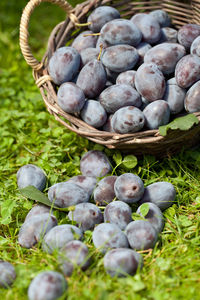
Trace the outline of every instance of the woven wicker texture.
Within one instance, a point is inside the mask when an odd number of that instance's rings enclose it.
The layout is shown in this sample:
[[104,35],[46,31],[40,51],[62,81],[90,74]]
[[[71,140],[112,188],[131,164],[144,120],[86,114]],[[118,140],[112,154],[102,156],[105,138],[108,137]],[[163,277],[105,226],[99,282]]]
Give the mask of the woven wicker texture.
[[[178,130],[169,132],[166,137],[161,136],[158,130],[150,130],[129,134],[120,134],[107,132],[96,129],[84,122],[77,116],[71,115],[63,111],[57,104],[57,100],[56,89],[47,71],[48,62],[53,53],[60,47],[65,45],[71,41],[82,31],[87,29],[84,25],[87,20],[88,14],[97,7],[101,5],[110,5],[118,9],[122,17],[129,17],[139,12],[149,12],[156,9],[162,9],[166,11],[170,14],[173,25],[178,28],[185,24],[190,23],[200,24],[200,0],[187,2],[166,0],[162,1],[143,1],[133,2],[128,0],[120,1],[99,0],[87,1],[78,5],[74,9],[64,0],[31,0],[26,6],[22,15],[20,27],[20,44],[21,50],[27,62],[33,69],[33,75],[37,85],[40,89],[43,98],[49,112],[63,125],[70,130],[96,143],[104,145],[112,149],[116,148],[133,154],[139,155],[147,153],[162,156],[179,151],[183,147],[190,147],[200,142],[200,125],[196,125],[191,129],[187,131],[182,131]],[[66,11],[67,15],[66,20],[57,25],[53,30],[49,38],[47,50],[41,62],[38,62],[33,56],[28,41],[28,27],[30,18],[33,11],[41,2],[51,2],[58,5]],[[200,119],[200,111],[194,114]]]

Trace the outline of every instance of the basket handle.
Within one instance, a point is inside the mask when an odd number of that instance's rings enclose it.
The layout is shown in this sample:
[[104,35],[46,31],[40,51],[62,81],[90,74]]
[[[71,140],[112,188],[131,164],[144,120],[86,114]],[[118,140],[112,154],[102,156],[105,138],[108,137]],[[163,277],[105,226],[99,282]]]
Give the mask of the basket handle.
[[31,14],[38,5],[43,2],[48,2],[56,4],[62,8],[67,14],[72,21],[76,24],[77,20],[76,16],[72,13],[73,8],[72,7],[67,1],[63,0],[30,0],[24,9],[21,19],[20,24],[20,33],[19,38],[21,51],[27,63],[27,64],[31,66],[33,70],[37,71],[41,69],[44,65],[36,59],[33,55],[31,51],[31,49],[28,42],[28,37],[29,35],[28,28]]

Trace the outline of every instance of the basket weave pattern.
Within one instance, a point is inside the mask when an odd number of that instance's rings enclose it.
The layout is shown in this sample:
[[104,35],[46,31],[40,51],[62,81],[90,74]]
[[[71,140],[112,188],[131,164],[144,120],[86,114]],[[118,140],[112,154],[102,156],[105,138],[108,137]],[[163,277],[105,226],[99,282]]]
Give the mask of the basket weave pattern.
[[[143,1],[133,2],[128,0],[120,1],[99,0],[87,1],[78,5],[74,9],[64,0],[31,0],[27,5],[22,16],[20,28],[20,45],[24,56],[27,62],[33,69],[33,76],[39,88],[47,108],[50,113],[62,124],[70,130],[96,143],[104,145],[112,149],[116,148],[124,151],[131,152],[138,155],[147,153],[162,156],[179,151],[182,147],[190,147],[200,142],[200,125],[196,125],[191,129],[187,131],[182,131],[178,130],[169,132],[166,137],[161,136],[158,130],[150,130],[127,134],[120,134],[107,132],[96,129],[84,122],[77,116],[72,115],[65,112],[57,105],[56,87],[53,83],[51,78],[48,74],[48,62],[53,53],[60,47],[70,43],[81,31],[88,30],[82,24],[86,22],[89,13],[97,7],[101,5],[109,5],[117,8],[122,17],[128,18],[136,13],[143,12],[149,12],[156,9],[162,9],[166,11],[170,14],[173,25],[178,28],[185,24],[190,23],[200,24],[200,0],[192,1],[185,3],[177,1],[166,0],[162,1]],[[66,20],[57,25],[53,30],[49,38],[47,50],[41,62],[38,62],[32,55],[28,42],[28,25],[31,14],[35,7],[44,1],[51,2],[59,5],[66,11],[67,15]],[[195,113],[200,122],[200,112]]]

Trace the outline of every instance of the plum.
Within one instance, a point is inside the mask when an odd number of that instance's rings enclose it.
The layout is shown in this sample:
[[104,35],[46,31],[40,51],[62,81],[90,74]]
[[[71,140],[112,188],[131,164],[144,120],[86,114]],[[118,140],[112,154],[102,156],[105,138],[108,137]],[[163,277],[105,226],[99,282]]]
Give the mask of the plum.
[[158,129],[159,127],[159,126],[168,124],[170,117],[170,110],[169,106],[167,102],[163,100],[156,100],[148,105],[144,108],[143,112],[145,119],[145,124],[148,129]]
[[83,188],[89,195],[90,196],[91,196],[96,186],[97,182],[96,177],[87,176],[81,175],[76,175],[78,176],[74,176],[69,179],[68,182],[72,182]]
[[80,114],[83,121],[84,121],[88,124],[96,128],[102,127],[105,123],[107,119],[107,115],[106,111],[102,105],[101,104],[101,103],[95,100],[91,100],[91,99],[86,101],[81,111],[81,114]]
[[186,48],[186,50],[189,50],[193,41],[200,35],[200,25],[194,24],[186,24],[179,29],[178,34],[178,42]]
[[18,170],[17,175],[17,184],[20,189],[24,188],[30,185],[31,185],[40,190],[41,191],[43,191],[46,185],[46,176],[43,170],[37,166],[36,166],[32,164],[28,164],[23,166]]
[[105,223],[108,222],[112,224],[116,224],[121,230],[124,230],[128,224],[132,221],[132,213],[131,209],[127,203],[120,201],[113,201],[106,206],[104,213],[104,221]]
[[6,261],[0,260],[0,287],[5,288],[9,288],[12,284],[16,278],[16,274],[15,269],[12,264]]
[[108,204],[106,203],[109,203],[114,200],[115,196],[114,188],[114,184],[117,178],[117,176],[107,176],[99,181],[97,186],[94,191],[94,199],[97,205],[104,206]]
[[129,71],[122,72],[119,74],[116,80],[116,84],[125,84],[129,85],[134,88],[135,88],[135,77],[136,71],[132,70],[127,70]]
[[200,111],[200,81],[197,81],[196,83],[192,85],[190,89],[188,91],[185,98],[184,102],[185,110],[190,113],[196,112]]
[[87,48],[96,48],[97,36],[93,35],[93,32],[91,31],[83,31],[74,39],[72,44],[71,46],[76,49],[79,53],[83,50]]

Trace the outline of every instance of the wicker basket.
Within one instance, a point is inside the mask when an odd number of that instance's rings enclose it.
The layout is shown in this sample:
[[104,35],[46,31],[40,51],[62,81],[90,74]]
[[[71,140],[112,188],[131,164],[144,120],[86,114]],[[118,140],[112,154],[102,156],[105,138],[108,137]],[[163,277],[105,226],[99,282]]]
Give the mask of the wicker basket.
[[[150,154],[162,156],[180,151],[182,147],[190,147],[195,145],[200,142],[200,125],[196,125],[191,129],[187,131],[174,130],[169,132],[165,137],[161,136],[158,130],[151,130],[128,134],[120,134],[101,131],[90,126],[77,117],[64,112],[57,104],[56,86],[52,82],[47,70],[48,61],[57,48],[64,46],[67,42],[73,39],[82,31],[86,30],[85,23],[90,12],[95,8],[101,5],[109,5],[118,9],[122,17],[129,17],[138,12],[149,12],[156,9],[162,9],[168,12],[171,16],[173,25],[178,28],[187,23],[193,23],[200,24],[200,0],[193,1],[184,3],[170,0],[156,1],[139,1],[135,2],[127,0],[117,0],[113,1],[105,0],[102,1],[98,0],[87,1],[78,5],[74,9],[64,0],[30,0],[23,12],[20,27],[20,44],[21,50],[27,62],[33,69],[33,75],[41,93],[48,110],[60,123],[70,130],[96,143],[104,145],[111,149],[117,148],[126,152],[131,152],[137,155],[146,154]],[[36,6],[45,1],[57,4],[65,10],[67,14],[66,20],[57,25],[53,30],[49,38],[47,51],[43,57],[42,62],[38,62],[32,55],[28,42],[28,27],[31,14]],[[200,111],[194,114],[200,119]]]

